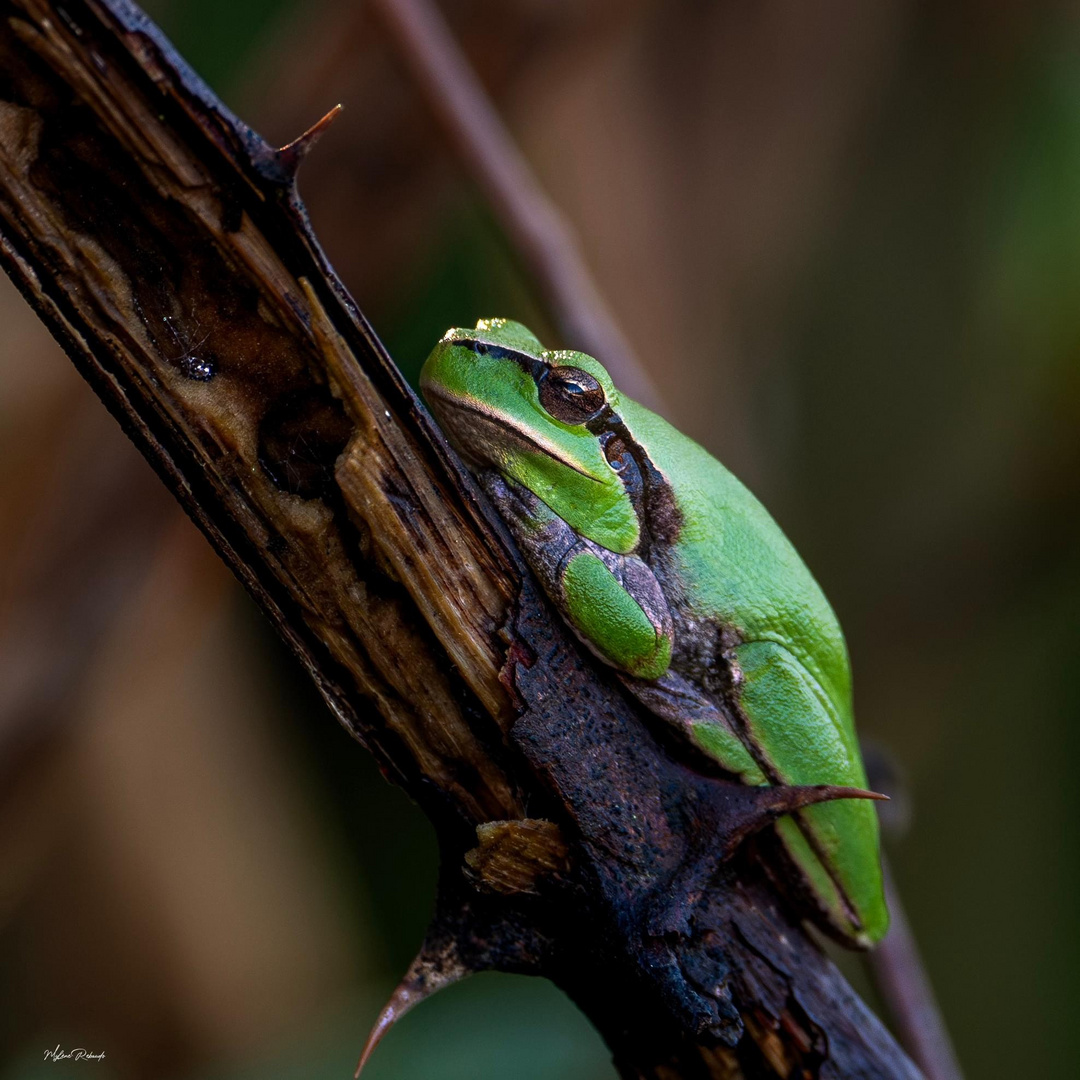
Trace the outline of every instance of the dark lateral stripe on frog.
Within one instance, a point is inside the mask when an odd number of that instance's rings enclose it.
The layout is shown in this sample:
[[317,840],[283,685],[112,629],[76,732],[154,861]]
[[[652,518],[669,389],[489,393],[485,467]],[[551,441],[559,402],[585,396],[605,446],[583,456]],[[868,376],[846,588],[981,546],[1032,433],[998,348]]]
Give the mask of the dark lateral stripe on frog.
[[455,346],[460,346],[480,355],[491,356],[497,359],[509,359],[516,363],[536,379],[551,366],[536,357],[504,345],[484,341],[472,338],[452,338],[451,343]]
[[[669,484],[653,464],[646,451],[630,433],[621,417],[608,404],[598,415],[586,423],[586,429],[602,440],[605,435],[620,438],[633,460],[639,473],[639,483],[623,480],[640,522],[652,524],[645,545],[650,541],[671,545],[677,540],[683,519]],[[473,338],[455,338],[452,343],[484,356],[510,360],[517,364],[537,382],[552,366],[540,358],[510,347]]]
[[607,456],[609,443],[604,442],[604,436],[620,439],[637,467],[640,481],[636,487],[624,477],[623,482],[644,530],[647,524],[650,541],[672,545],[677,539],[684,521],[670,485],[653,463],[647,452],[629,431],[620,415],[607,404],[602,411],[584,426],[599,438]]

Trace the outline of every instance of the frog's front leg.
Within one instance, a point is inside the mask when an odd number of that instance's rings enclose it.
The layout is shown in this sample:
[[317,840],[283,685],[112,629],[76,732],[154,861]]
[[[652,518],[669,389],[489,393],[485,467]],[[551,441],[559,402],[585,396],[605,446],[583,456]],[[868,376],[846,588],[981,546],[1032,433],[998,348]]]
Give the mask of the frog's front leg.
[[602,660],[635,679],[656,680],[668,670],[673,644],[673,620],[661,588],[650,568],[637,555],[614,553],[577,533],[530,490],[508,482],[496,473],[484,476],[484,487],[513,532],[534,574],[584,644]]
[[550,597],[590,650],[619,671],[623,684],[656,716],[665,721],[680,738],[744,783],[758,785],[768,781],[740,740],[728,718],[692,682],[669,667],[673,634],[672,617],[659,583],[649,567],[639,558],[615,554],[580,536],[531,491],[491,471],[482,477],[485,489],[512,530],[528,562]]

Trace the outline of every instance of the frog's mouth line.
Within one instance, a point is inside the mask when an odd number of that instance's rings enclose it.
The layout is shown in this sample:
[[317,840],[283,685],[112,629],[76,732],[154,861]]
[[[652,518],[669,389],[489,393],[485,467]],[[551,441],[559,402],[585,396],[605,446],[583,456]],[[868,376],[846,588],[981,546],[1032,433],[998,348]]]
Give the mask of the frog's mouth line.
[[505,414],[494,411],[477,398],[454,396],[445,393],[435,386],[422,386],[423,392],[440,424],[462,456],[469,460],[498,468],[505,459],[505,445],[510,444],[522,450],[543,455],[556,461],[589,480],[599,484],[603,482],[566,454],[555,444],[538,437],[531,431],[510,420]]

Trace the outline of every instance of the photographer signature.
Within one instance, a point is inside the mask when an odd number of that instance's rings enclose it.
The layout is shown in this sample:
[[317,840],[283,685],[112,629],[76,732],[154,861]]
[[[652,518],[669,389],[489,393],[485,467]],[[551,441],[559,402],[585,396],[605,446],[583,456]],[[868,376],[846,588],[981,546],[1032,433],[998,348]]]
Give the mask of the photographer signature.
[[44,1052],[44,1060],[55,1062],[74,1060],[75,1061],[103,1061],[106,1054],[102,1051],[94,1052],[81,1047],[63,1051],[58,1043],[55,1048]]

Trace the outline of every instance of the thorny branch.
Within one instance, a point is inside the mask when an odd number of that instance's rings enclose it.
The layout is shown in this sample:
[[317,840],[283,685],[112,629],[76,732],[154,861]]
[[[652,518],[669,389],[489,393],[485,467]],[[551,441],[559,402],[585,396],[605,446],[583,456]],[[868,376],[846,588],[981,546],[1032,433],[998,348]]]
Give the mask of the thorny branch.
[[493,967],[547,975],[569,991],[602,1032],[626,1077],[787,1076],[917,1078],[917,1072],[764,881],[750,841],[715,872],[704,894],[682,888],[722,837],[746,824],[748,791],[700,775],[667,753],[640,712],[580,650],[543,604],[515,552],[323,258],[295,193],[294,172],[311,138],[276,153],[223,107],[128,0],[0,0],[0,259],[71,357],[289,642],[338,717],[432,816],[444,855],[439,905],[419,974],[430,974],[447,956],[461,968]]
[[883,860],[886,894],[890,915],[890,929],[885,939],[869,956],[868,961],[875,978],[875,983],[903,1044],[929,1080],[962,1080],[963,1074],[925,969],[889,864]]

